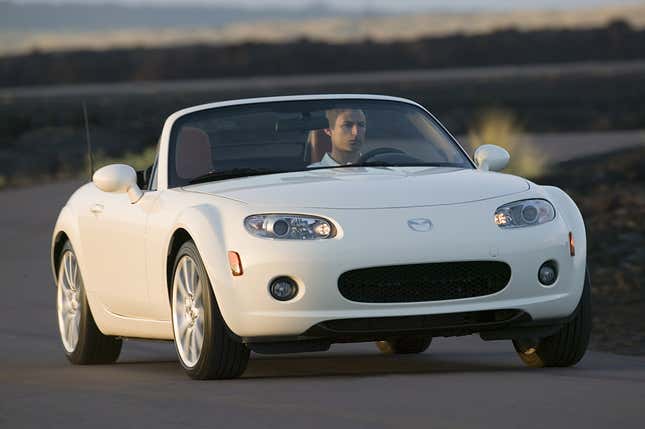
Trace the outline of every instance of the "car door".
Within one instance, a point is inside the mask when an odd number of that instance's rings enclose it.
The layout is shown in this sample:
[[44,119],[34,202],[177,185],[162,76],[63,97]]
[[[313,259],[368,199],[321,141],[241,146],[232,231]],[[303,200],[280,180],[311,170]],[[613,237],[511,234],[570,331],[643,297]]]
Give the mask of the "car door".
[[142,198],[136,203],[131,203],[126,193],[108,193],[98,190],[88,201],[86,212],[81,217],[81,232],[87,272],[87,281],[92,282],[89,286],[109,312],[122,316],[141,318],[147,318],[148,301],[145,254],[146,242],[146,227],[148,214],[156,198],[157,192],[145,192]]

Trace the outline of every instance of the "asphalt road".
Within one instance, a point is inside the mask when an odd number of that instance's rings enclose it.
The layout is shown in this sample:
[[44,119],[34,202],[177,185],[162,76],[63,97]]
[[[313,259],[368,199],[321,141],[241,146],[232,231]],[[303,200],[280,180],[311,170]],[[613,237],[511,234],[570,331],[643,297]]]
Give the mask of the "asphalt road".
[[78,183],[64,183],[0,192],[0,395],[0,428],[47,427],[164,427],[215,428],[246,427],[353,428],[410,427],[450,428],[473,427],[497,428],[516,427],[541,429],[559,427],[594,428],[642,428],[645,415],[645,359],[590,351],[575,368],[536,370],[523,367],[509,342],[483,342],[477,336],[436,340],[425,354],[393,358],[379,354],[372,343],[333,346],[329,352],[278,356],[253,355],[244,377],[237,380],[199,382],[188,379],[178,365],[172,343],[127,341],[120,359],[115,365],[75,367],[66,362],[58,337],[55,313],[55,291],[48,260],[50,234],[58,211]]

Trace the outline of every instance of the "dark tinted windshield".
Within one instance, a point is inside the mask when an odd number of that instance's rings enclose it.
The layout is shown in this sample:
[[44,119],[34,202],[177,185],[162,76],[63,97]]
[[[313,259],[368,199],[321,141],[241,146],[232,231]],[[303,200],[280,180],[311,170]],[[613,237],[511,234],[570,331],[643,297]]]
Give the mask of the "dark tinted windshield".
[[368,166],[445,166],[473,168],[461,149],[427,113],[415,106],[400,101],[350,100],[326,100],[261,103],[206,110],[184,116],[175,123],[171,135],[169,158],[169,187],[175,187],[198,182],[261,174],[363,165]]

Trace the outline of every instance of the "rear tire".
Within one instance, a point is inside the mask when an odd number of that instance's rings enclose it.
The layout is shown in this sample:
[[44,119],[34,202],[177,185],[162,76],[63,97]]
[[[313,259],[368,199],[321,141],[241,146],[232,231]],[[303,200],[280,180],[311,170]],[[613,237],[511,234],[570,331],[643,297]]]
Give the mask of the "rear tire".
[[234,340],[229,334],[214,296],[208,276],[196,247],[191,240],[181,246],[175,259],[174,266],[171,299],[173,331],[175,339],[175,346],[180,363],[190,377],[194,379],[227,379],[239,377],[247,367],[250,351],[245,345]]
[[425,336],[405,336],[402,337],[379,341],[376,342],[377,347],[383,354],[416,354],[421,353],[427,350],[431,343],[433,337]]
[[515,349],[522,361],[529,367],[566,367],[574,365],[581,360],[585,353],[588,345],[592,326],[591,305],[591,291],[589,273],[586,271],[582,296],[576,309],[574,318],[564,325],[560,331],[553,335],[533,342],[518,340],[512,341]]
[[88,302],[79,266],[73,249],[68,240],[63,246],[59,267],[57,286],[57,311],[59,326],[59,331],[66,356],[71,363],[80,365],[89,364],[107,364],[115,362],[118,358],[122,345],[122,340],[115,337],[103,335],[98,328],[92,315]]

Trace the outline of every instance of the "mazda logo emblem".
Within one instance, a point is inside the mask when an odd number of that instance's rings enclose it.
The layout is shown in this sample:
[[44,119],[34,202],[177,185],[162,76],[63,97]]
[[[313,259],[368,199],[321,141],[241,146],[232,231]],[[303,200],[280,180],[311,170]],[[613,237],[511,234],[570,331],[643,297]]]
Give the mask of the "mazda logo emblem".
[[416,219],[411,219],[407,221],[408,227],[414,231],[421,232],[426,232],[430,230],[432,226],[432,222],[428,219],[426,218],[414,218]]

